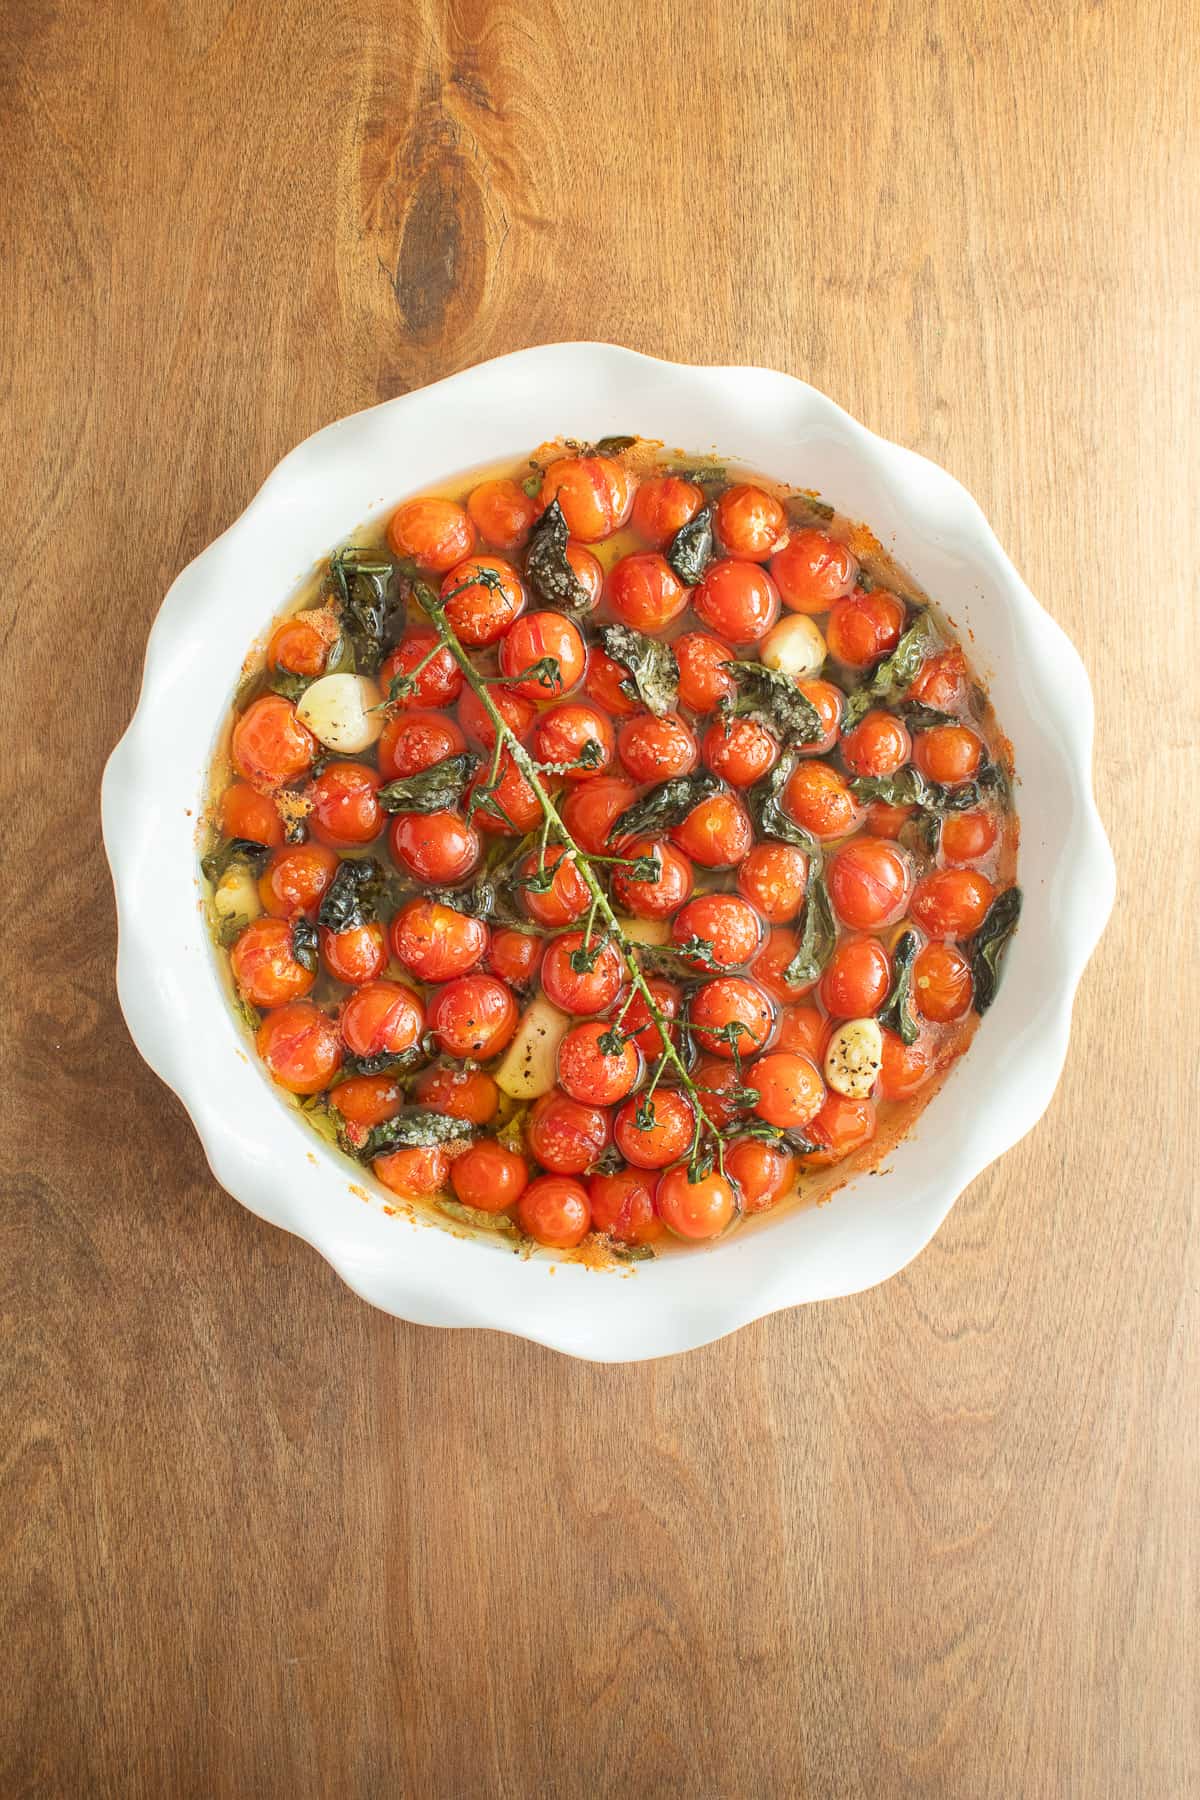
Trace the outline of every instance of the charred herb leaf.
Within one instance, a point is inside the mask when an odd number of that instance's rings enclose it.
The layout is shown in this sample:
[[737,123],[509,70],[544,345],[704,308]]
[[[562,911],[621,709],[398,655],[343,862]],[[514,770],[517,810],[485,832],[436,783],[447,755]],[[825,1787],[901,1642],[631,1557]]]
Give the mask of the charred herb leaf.
[[383,871],[373,858],[342,860],[332,881],[321,901],[317,917],[321,926],[335,933],[358,927],[374,919],[376,902],[383,886]]
[[201,868],[208,880],[216,886],[232,863],[241,862],[258,872],[269,853],[267,846],[254,840],[234,838],[222,841],[216,848],[201,859]]
[[717,709],[726,716],[753,717],[776,732],[786,745],[805,745],[818,742],[824,734],[824,725],[816,708],[798,688],[794,679],[783,672],[769,669],[757,662],[732,661],[722,665],[722,671],[734,681],[737,692],[732,704],[727,699]]
[[772,770],[748,791],[747,798],[748,807],[759,834],[815,854],[820,847],[813,835],[793,821],[783,809],[780,797],[796,765],[796,755],[784,755]]
[[810,524],[815,520],[826,522],[834,517],[834,508],[814,495],[802,492],[790,497],[785,504],[789,518],[800,524]]
[[837,931],[823,875],[815,871],[811,874],[796,953],[783,972],[784,983],[797,986],[815,982],[823,971],[836,944]]
[[936,646],[937,638],[927,612],[921,612],[902,635],[895,650],[880,662],[866,682],[855,688],[848,697],[843,722],[843,730],[848,733],[874,705],[897,700],[916,676],[926,658]]
[[907,765],[892,775],[877,777],[854,777],[849,785],[856,798],[867,802],[878,800],[894,806],[916,806],[935,815],[970,810],[982,804],[990,793],[1005,794],[1008,781],[998,765],[987,763],[973,779],[950,787],[930,781],[913,765]]
[[312,684],[313,678],[278,669],[272,677],[269,685],[270,691],[294,702],[298,701]]
[[894,709],[909,725],[919,730],[947,724],[962,724],[962,720],[954,715],[912,699],[907,699],[900,702]]
[[649,1243],[628,1243],[610,1238],[608,1242],[608,1248],[612,1256],[620,1261],[634,1263],[655,1259],[656,1253]]
[[1022,891],[1015,886],[1001,892],[993,901],[979,929],[970,941],[968,952],[974,983],[974,1002],[976,1011],[982,1016],[996,998],[1003,959],[1019,918],[1022,905]]
[[544,511],[531,532],[526,557],[525,571],[527,579],[541,600],[550,607],[570,613],[581,613],[590,610],[590,597],[571,567],[566,554],[569,530],[557,496]]
[[408,812],[425,814],[455,808],[480,765],[480,759],[471,753],[463,752],[446,758],[429,768],[385,784],[378,791],[377,798],[382,808],[389,813]]
[[601,456],[616,456],[634,446],[638,440],[636,436],[614,436],[601,437],[591,448],[590,454]]
[[718,791],[720,783],[714,776],[704,770],[671,778],[651,789],[617,817],[610,835],[613,842],[623,836],[666,829],[682,821],[698,804]]
[[601,628],[599,635],[604,651],[630,673],[619,685],[631,699],[639,700],[654,716],[662,716],[677,706],[679,670],[675,653],[670,644],[650,637],[624,624],[610,624]]
[[681,582],[688,587],[693,587],[700,581],[713,554],[714,540],[711,508],[706,506],[676,533],[666,554],[666,559]]
[[920,947],[920,940],[916,932],[910,930],[903,933],[896,945],[892,957],[892,985],[878,1016],[879,1023],[896,1033],[906,1046],[914,1043],[919,1033],[919,1025],[912,1008],[913,965]]
[[456,1200],[446,1198],[436,1201],[438,1210],[464,1225],[494,1233],[514,1236],[519,1235],[517,1226],[512,1219],[502,1213],[493,1214],[464,1204]]
[[826,1147],[809,1138],[800,1128],[785,1129],[773,1126],[759,1119],[754,1119],[738,1127],[738,1135],[774,1145],[798,1155],[810,1154]]
[[693,466],[677,466],[669,468],[664,472],[702,487],[723,485],[728,480],[728,473],[725,466],[712,464],[704,464]]
[[370,1056],[358,1057],[346,1057],[343,1063],[343,1072],[347,1075],[371,1075],[389,1071],[413,1069],[427,1060],[427,1054],[422,1045],[415,1045],[402,1052],[381,1052]]
[[318,968],[318,948],[319,942],[317,929],[313,922],[299,915],[292,923],[291,932],[291,950],[293,959],[310,973],[315,974]]
[[371,1129],[363,1149],[364,1157],[370,1158],[401,1147],[429,1147],[470,1139],[474,1134],[474,1128],[462,1119],[428,1111],[416,1110],[400,1114]]
[[392,573],[392,564],[378,559],[377,553],[350,546],[334,555],[329,566],[337,613],[343,634],[352,644],[357,670],[374,675],[382,658],[388,619],[386,584]]

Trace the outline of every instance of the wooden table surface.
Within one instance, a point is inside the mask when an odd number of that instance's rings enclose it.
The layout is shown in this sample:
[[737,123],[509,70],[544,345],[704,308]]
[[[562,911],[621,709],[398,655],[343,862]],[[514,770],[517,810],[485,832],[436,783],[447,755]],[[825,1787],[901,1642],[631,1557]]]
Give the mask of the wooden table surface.
[[[1188,0],[865,0],[861,5],[634,6],[205,0],[3,0],[3,347],[5,995],[0,1791],[6,1796],[711,1796],[1180,1797],[1200,1786],[1197,1666],[1197,847],[1198,22]],[[490,1334],[424,1331],[368,1311],[309,1249],[260,1223],[215,1186],[183,1110],[136,1057],[114,1002],[114,915],[97,822],[101,766],[135,703],[144,635],[172,576],[240,511],[282,453],[325,422],[499,352],[583,335],[682,360],[759,362],[807,377],[874,428],[943,462],[977,495],[1032,587],[1081,648],[1097,689],[1097,792],[1121,865],[1117,911],[1080,992],[1068,1069],[1043,1123],[964,1195],[929,1250],[883,1289],[770,1319],[701,1352],[648,1366],[598,1368]]]

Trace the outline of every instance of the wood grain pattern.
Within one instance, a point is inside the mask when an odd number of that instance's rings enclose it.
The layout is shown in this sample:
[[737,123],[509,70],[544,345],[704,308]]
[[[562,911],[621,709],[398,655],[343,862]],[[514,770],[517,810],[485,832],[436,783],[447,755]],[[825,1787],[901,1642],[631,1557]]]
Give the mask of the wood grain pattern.
[[[1198,21],[1187,0],[920,0],[656,7],[227,0],[2,0],[0,142],[3,165],[4,826],[3,1377],[0,1791],[7,1796],[678,1796],[1173,1797],[1200,1789],[1195,1018],[1197,507]],[[145,631],[173,574],[236,515],[283,452],[326,421],[492,354],[577,335],[691,361],[757,361],[807,376],[878,430],[944,461],[978,496],[1032,586],[1081,647],[1097,686],[1097,788],[1121,864],[1118,912],[1082,987],[1065,1079],[1039,1129],[968,1191],[927,1253],[883,1290],[768,1320],[707,1351],[649,1367],[593,1369],[493,1335],[425,1332],[368,1312],[307,1249],[260,1224],[215,1187],[181,1109],[136,1058],[114,1005],[114,924],[96,817],[100,769],[133,704]]]

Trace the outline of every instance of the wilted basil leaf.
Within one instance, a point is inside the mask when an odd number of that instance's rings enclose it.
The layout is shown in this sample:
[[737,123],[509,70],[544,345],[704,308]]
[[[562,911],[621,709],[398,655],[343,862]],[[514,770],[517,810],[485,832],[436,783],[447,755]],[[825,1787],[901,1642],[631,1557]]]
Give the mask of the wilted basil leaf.
[[525,573],[528,581],[545,605],[570,613],[590,611],[591,602],[589,594],[574,572],[566,555],[569,530],[557,496],[544,511],[532,529],[526,554]]
[[896,1033],[905,1045],[913,1044],[919,1034],[919,1024],[912,1010],[913,967],[920,945],[920,940],[916,932],[910,930],[903,933],[892,954],[892,985],[878,1016],[879,1023]]
[[258,872],[269,853],[267,846],[254,840],[233,838],[222,841],[216,848],[201,859],[201,868],[208,880],[216,885],[232,863],[240,862]]
[[288,671],[278,670],[273,675],[270,682],[270,691],[294,702],[298,701],[312,684],[314,678],[301,675]]
[[916,806],[937,815],[970,810],[980,805],[990,792],[1006,792],[1006,778],[998,766],[989,763],[982,768],[974,779],[950,787],[928,780],[914,765],[907,765],[891,775],[854,777],[849,785],[856,798],[865,802],[877,801],[896,806]]
[[982,1015],[994,1001],[997,992],[1002,962],[1009,942],[1018,922],[1022,905],[1022,891],[1015,886],[1000,892],[993,901],[981,925],[970,941],[968,951],[974,983],[974,1002],[976,1011]]
[[819,851],[818,841],[811,833],[794,822],[784,810],[780,797],[799,759],[794,754],[783,756],[771,771],[748,791],[747,804],[759,836],[765,836],[815,854]]
[[814,871],[810,876],[802,923],[796,953],[783,971],[782,979],[787,985],[798,986],[814,983],[823,971],[836,944],[837,930],[823,876]]
[[826,731],[816,706],[799,690],[794,678],[780,671],[772,670],[757,662],[731,661],[721,665],[722,673],[732,678],[737,691],[732,706],[727,699],[717,710],[727,715],[753,717],[776,732],[786,745],[805,745],[818,743]]
[[773,1126],[759,1119],[754,1119],[737,1127],[737,1136],[746,1137],[773,1145],[799,1155],[810,1154],[827,1147],[810,1138],[799,1128],[786,1129]]
[[439,1211],[465,1225],[503,1235],[519,1235],[518,1228],[512,1219],[503,1213],[491,1213],[464,1204],[458,1201],[447,1198],[437,1200],[436,1204]]
[[412,1069],[428,1060],[427,1052],[423,1045],[417,1044],[401,1052],[380,1052],[373,1055],[360,1057],[346,1056],[342,1066],[345,1075],[372,1075],[389,1071]]
[[601,456],[616,456],[634,446],[638,440],[635,436],[606,436],[597,441],[591,448],[590,454]]
[[676,532],[665,558],[681,582],[688,587],[693,587],[700,581],[713,554],[714,542],[711,507],[706,506]]
[[616,818],[609,837],[614,842],[627,835],[635,835],[667,828],[680,822],[702,801],[719,791],[720,782],[708,772],[700,771],[688,775],[673,777],[649,790]]
[[651,637],[624,624],[610,624],[601,628],[599,635],[605,652],[630,673],[620,685],[630,698],[638,700],[653,714],[660,717],[677,706],[679,670],[675,652],[669,643]]
[[851,730],[873,706],[897,699],[917,675],[925,659],[936,647],[938,641],[927,612],[921,612],[900,638],[895,650],[880,662],[866,682],[854,689],[848,697],[843,722],[843,732]]
[[406,812],[423,814],[454,809],[480,765],[480,759],[468,751],[445,758],[429,768],[387,783],[378,790],[377,799],[382,808],[389,813]]
[[379,864],[370,858],[342,860],[329,887],[322,898],[318,911],[318,924],[335,933],[355,928],[370,921],[375,915],[375,903],[383,883],[383,873]]
[[786,509],[789,517],[797,524],[810,524],[815,520],[826,522],[834,517],[835,508],[811,494],[802,492],[787,498]]
[[365,673],[374,675],[382,659],[389,612],[385,588],[394,565],[381,559],[377,552],[361,550],[351,546],[335,554],[329,565],[337,613],[342,630],[353,646],[356,668]]
[[954,715],[912,699],[904,699],[893,710],[910,725],[919,730],[947,724],[961,724],[962,720]]
[[315,974],[318,968],[318,952],[319,940],[316,925],[301,915],[293,920],[291,928],[291,950],[293,959],[308,972]]
[[417,1110],[400,1114],[371,1129],[362,1154],[369,1158],[403,1147],[430,1147],[472,1138],[475,1134],[475,1128],[463,1119],[433,1112]]

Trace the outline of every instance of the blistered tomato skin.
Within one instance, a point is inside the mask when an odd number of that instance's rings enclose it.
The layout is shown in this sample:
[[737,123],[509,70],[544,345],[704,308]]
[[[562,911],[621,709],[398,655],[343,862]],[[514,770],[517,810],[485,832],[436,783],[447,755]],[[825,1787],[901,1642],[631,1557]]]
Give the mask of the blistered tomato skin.
[[805,1136],[823,1148],[800,1158],[801,1166],[805,1168],[828,1166],[840,1161],[871,1138],[875,1129],[875,1106],[870,1098],[848,1098],[831,1090],[827,1095],[821,1109],[805,1128]]
[[983,858],[994,848],[999,836],[999,825],[995,815],[984,812],[955,813],[943,820],[940,835],[940,849],[943,859],[950,864],[963,864]]
[[514,1204],[529,1183],[530,1170],[523,1156],[493,1140],[484,1140],[473,1145],[451,1163],[450,1178],[456,1196],[462,1204],[490,1213],[499,1213]]
[[342,1051],[336,1024],[322,1009],[307,1000],[296,1000],[269,1012],[256,1033],[257,1053],[274,1080],[287,1091],[303,1097],[324,1091],[337,1073],[342,1063]]
[[686,902],[692,891],[694,879],[690,863],[666,840],[643,836],[621,843],[621,855],[632,860],[651,854],[658,860],[660,872],[656,881],[635,879],[628,868],[618,867],[613,872],[613,893],[623,910],[635,917],[649,919],[668,919]]
[[754,908],[744,899],[728,893],[699,895],[691,900],[676,914],[672,924],[672,940],[676,946],[697,945],[696,950],[687,952],[687,960],[698,970],[715,968],[730,969],[746,966],[757,952],[762,938],[762,923]]
[[330,650],[340,635],[331,611],[321,608],[292,616],[276,628],[268,644],[266,660],[268,666],[314,679],[324,673]]
[[615,734],[611,720],[595,706],[578,703],[568,703],[553,708],[541,716],[533,733],[533,750],[538,761],[552,765],[559,770],[567,781],[574,783],[590,781],[603,774],[612,763],[615,751]]
[[945,712],[954,712],[962,707],[966,700],[967,674],[965,658],[957,646],[936,653],[925,661],[909,689],[909,696],[920,703]]
[[499,557],[475,557],[456,565],[444,578],[441,591],[447,618],[461,642],[468,647],[483,647],[497,642],[520,615],[525,605],[525,590],[520,577],[510,563]]
[[887,1028],[882,1029],[882,1066],[877,1090],[881,1099],[895,1101],[908,1098],[927,1084],[933,1073],[929,1052],[925,1044],[919,1039],[911,1045],[905,1045],[902,1039]]
[[319,934],[321,964],[332,978],[349,986],[360,986],[382,975],[387,963],[387,944],[383,924],[370,920],[335,933],[322,927]]
[[577,1101],[557,1087],[534,1104],[527,1125],[527,1140],[532,1154],[543,1167],[558,1175],[581,1174],[600,1157],[611,1138],[609,1114],[601,1108]]
[[690,1182],[686,1168],[676,1167],[660,1177],[655,1198],[657,1210],[669,1229],[677,1235],[691,1239],[705,1239],[715,1237],[726,1229],[736,1215],[737,1203],[732,1183],[715,1171],[695,1182]]
[[617,735],[617,745],[622,763],[636,782],[656,783],[693,771],[699,763],[699,746],[691,730],[678,714],[670,713],[658,716],[643,711],[622,724]]
[[449,1056],[486,1061],[499,1054],[506,1048],[515,1031],[519,1015],[515,997],[504,982],[488,974],[472,974],[451,981],[436,990],[430,998],[428,1014],[429,1030],[441,1049]]
[[875,937],[844,938],[831,957],[820,982],[820,996],[827,1012],[838,1020],[870,1016],[877,1012],[884,1002],[890,985],[891,971],[890,960],[882,944]]
[[714,710],[721,699],[733,697],[733,681],[722,665],[734,660],[733,650],[710,632],[694,631],[682,635],[673,642],[679,670],[678,692],[681,704],[699,714],[706,714]]
[[289,918],[301,913],[314,914],[337,871],[339,860],[332,848],[316,843],[280,847],[269,857],[259,881],[259,895],[265,911],[275,917]]
[[725,1153],[725,1173],[735,1184],[740,1193],[744,1213],[749,1214],[770,1210],[786,1192],[792,1183],[795,1165],[793,1157],[775,1146],[746,1137],[736,1142]]
[[466,738],[456,722],[442,713],[418,711],[400,711],[390,717],[378,742],[379,771],[384,781],[411,776],[466,750]]
[[534,790],[514,760],[511,752],[505,748],[501,754],[496,785],[492,784],[490,763],[480,767],[472,781],[469,792],[476,805],[473,817],[474,825],[487,834],[507,836],[523,835],[540,823],[542,816],[540,803]]
[[591,1227],[591,1211],[587,1191],[580,1182],[567,1177],[544,1175],[531,1182],[521,1194],[518,1203],[518,1218],[523,1230],[538,1243],[549,1248],[568,1249],[578,1245]]
[[287,920],[265,916],[250,923],[233,944],[230,957],[232,972],[240,993],[251,1005],[264,1009],[271,1009],[305,996],[313,986],[315,975],[297,961],[293,953],[292,923]]
[[542,941],[532,933],[509,927],[498,927],[493,929],[485,961],[487,971],[501,978],[511,986],[523,989],[531,983],[539,968],[544,948]]
[[809,992],[814,983],[809,981],[788,980],[788,970],[799,950],[799,939],[794,929],[775,927],[769,931],[765,944],[754,960],[751,971],[754,978],[773,999],[782,1005],[789,1005]]
[[393,862],[416,881],[440,885],[461,881],[474,871],[480,859],[480,844],[478,834],[461,815],[447,810],[428,814],[397,813],[389,829],[388,840]]
[[979,872],[968,868],[953,868],[933,872],[921,880],[913,892],[910,909],[915,922],[933,937],[965,938],[978,930],[995,896],[993,884]]
[[348,1052],[358,1058],[368,1058],[384,1054],[401,1054],[413,1048],[419,1041],[425,1026],[425,1011],[419,996],[411,989],[398,982],[379,980],[359,988],[343,1004],[340,1019],[341,1036]]
[[780,604],[778,591],[768,573],[756,563],[727,557],[711,565],[692,594],[692,608],[703,624],[731,645],[749,644],[763,638],[779,618]]
[[389,520],[387,536],[391,549],[401,559],[412,558],[425,568],[437,573],[445,573],[470,553],[474,543],[474,530],[467,512],[455,502],[435,497],[424,497],[407,502],[398,507]]
[[827,533],[816,529],[793,531],[786,546],[771,558],[770,569],[785,605],[797,613],[818,614],[827,612],[835,601],[851,593],[858,571],[857,561],[845,545],[838,542]]
[[366,1131],[398,1115],[404,1105],[404,1090],[392,1072],[382,1072],[368,1075],[351,1076],[331,1091],[328,1104],[343,1117],[347,1124]]
[[634,784],[618,776],[603,776],[598,779],[581,785],[566,796],[560,807],[564,823],[580,847],[587,853],[598,855],[609,853],[612,828],[617,820],[632,804],[638,792]]
[[880,777],[896,773],[908,760],[912,749],[910,736],[903,722],[888,712],[877,709],[867,713],[855,728],[842,738],[840,748],[841,759],[853,776]]
[[[499,668],[517,695],[539,704],[561,697],[575,688],[583,677],[586,661],[586,647],[578,627],[563,615],[541,610],[528,614],[508,631],[499,647]],[[555,667],[544,666],[549,658]]]
[[601,1045],[612,1028],[601,1021],[590,1021],[571,1028],[560,1043],[558,1054],[558,1082],[566,1094],[577,1101],[607,1106],[618,1103],[634,1090],[642,1077],[643,1063],[637,1044],[627,1040],[614,1050]]
[[234,726],[231,743],[231,757],[235,770],[253,787],[265,793],[307,774],[316,758],[317,741],[297,717],[295,706],[281,695],[266,694],[251,703]]
[[636,1099],[627,1100],[616,1113],[613,1128],[614,1143],[629,1164],[641,1169],[661,1169],[682,1157],[690,1147],[695,1129],[695,1113],[689,1099],[674,1090],[660,1087],[645,1104],[644,1110]]
[[381,783],[380,773],[368,765],[350,762],[332,762],[315,779],[309,792],[311,811],[308,817],[310,830],[319,841],[336,848],[347,848],[369,844],[384,828],[385,816],[376,796]]
[[480,963],[487,949],[489,934],[487,924],[438,901],[418,896],[407,902],[393,918],[388,933],[394,957],[421,981],[433,983],[443,982],[468,973]]
[[728,721],[717,720],[707,729],[702,742],[702,756],[705,766],[713,773],[733,786],[743,788],[750,787],[770,771],[779,759],[780,746],[773,734],[753,718],[739,718]]
[[665,1228],[655,1209],[654,1192],[656,1181],[654,1174],[638,1169],[628,1168],[613,1174],[594,1173],[587,1182],[593,1229],[625,1244],[651,1244],[664,1236]]
[[602,597],[605,579],[603,566],[595,555],[582,544],[569,541],[566,547],[566,557],[571,569],[587,596],[589,611],[596,609]]
[[499,1104],[499,1091],[493,1078],[483,1070],[460,1069],[449,1066],[441,1066],[424,1070],[417,1078],[413,1089],[422,1107],[481,1127],[486,1125],[495,1117]]
[[835,603],[825,629],[829,654],[849,669],[866,668],[895,649],[904,626],[905,611],[903,604],[896,596],[878,590],[867,594],[857,593]]
[[894,922],[902,915],[911,885],[911,867],[906,853],[891,841],[860,835],[852,839],[834,854],[826,869],[827,886],[834,909],[842,923],[852,930],[875,930]]
[[801,756],[825,756],[839,741],[845,698],[841,690],[832,683],[820,678],[806,679],[797,681],[798,690],[817,710],[823,729],[823,736],[810,745],[800,747]]
[[861,808],[843,777],[827,764],[819,761],[801,761],[784,786],[782,801],[783,809],[793,821],[821,840],[844,837],[856,828],[861,816]]
[[921,949],[914,962],[912,988],[913,1002],[918,1013],[928,1020],[939,1023],[949,1023],[962,1017],[969,1011],[974,993],[970,965],[960,951],[948,944],[930,942]]
[[[573,860],[567,859],[562,846],[553,846],[546,851],[544,862],[539,869],[538,852],[531,852],[521,865],[521,903],[528,916],[542,926],[553,928],[569,925],[582,916],[590,904],[591,894]],[[547,870],[551,872],[550,885],[541,889]],[[527,884],[532,880],[540,884],[536,887]]]
[[741,976],[719,976],[705,983],[693,997],[690,1014],[696,1041],[701,1048],[713,1055],[733,1060],[736,1047],[739,1056],[748,1058],[765,1048],[773,1032],[775,1012],[771,1000],[755,981]]
[[584,687],[588,697],[615,719],[631,717],[642,710],[640,700],[625,691],[622,684],[629,681],[629,672],[597,645],[589,651],[587,671]]
[[763,562],[787,537],[787,522],[783,507],[777,499],[753,484],[743,483],[727,488],[718,501],[714,516],[715,534],[728,555]]
[[[624,1013],[622,1028],[638,1045],[648,1066],[652,1066],[665,1048],[662,1030],[652,1016],[641,993],[634,993]],[[682,1004],[682,992],[676,984],[662,976],[648,975],[646,984],[660,1013],[667,1023],[667,1034],[674,1045],[678,1046],[679,1033],[672,1024],[679,1016]]]
[[222,834],[229,839],[237,838],[275,848],[283,845],[284,833],[282,820],[272,800],[243,781],[235,781],[223,794],[220,804]]
[[983,759],[984,746],[977,733],[965,726],[943,725],[918,733],[913,749],[913,760],[918,769],[931,780],[951,787],[971,779],[978,771]]
[[439,1146],[403,1148],[375,1157],[372,1164],[373,1172],[382,1183],[402,1198],[421,1198],[447,1190],[451,1165],[447,1151]]
[[[597,1014],[607,1009],[617,997],[625,978],[625,966],[617,948],[596,938],[589,946],[583,932],[568,932],[554,939],[546,948],[541,967],[541,983],[546,997],[564,1012],[577,1016]],[[592,963],[590,969],[572,967],[572,956]]]
[[700,801],[670,833],[671,842],[698,866],[710,869],[730,868],[740,863],[748,854],[753,842],[753,825],[744,807],[731,793],[718,793]]
[[797,916],[806,896],[808,873],[808,859],[802,850],[782,843],[762,842],[752,847],[738,868],[737,877],[738,890],[770,925],[786,924]]
[[483,482],[471,491],[467,504],[468,514],[481,539],[496,550],[509,551],[524,545],[537,513],[536,504],[516,482],[509,479],[497,479]]
[[637,484],[634,477],[615,459],[602,456],[562,458],[554,462],[546,469],[541,490],[541,504],[546,508],[557,498],[571,536],[585,544],[605,539],[629,521]]
[[[407,633],[383,661],[379,678],[382,692],[390,707],[414,711],[437,711],[451,706],[463,691],[464,676],[447,647],[438,648],[438,641],[433,631],[415,630]],[[398,677],[406,677],[413,683],[411,690],[392,696],[392,689]]]
[[610,571],[607,584],[608,605],[618,619],[638,630],[652,635],[660,632],[687,608],[688,592],[664,558],[655,552],[631,554],[619,560]]
[[666,475],[643,481],[639,487],[633,503],[631,522],[634,530],[652,549],[661,550],[667,547],[680,529],[698,515],[704,504],[703,490],[696,484],[677,476]]

